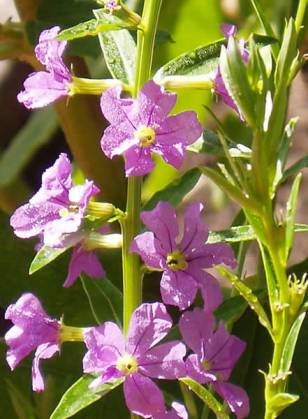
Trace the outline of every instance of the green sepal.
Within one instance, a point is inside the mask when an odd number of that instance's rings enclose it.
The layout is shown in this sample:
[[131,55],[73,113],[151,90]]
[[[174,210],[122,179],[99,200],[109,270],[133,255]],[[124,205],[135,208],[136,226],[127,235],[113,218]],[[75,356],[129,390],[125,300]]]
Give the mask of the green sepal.
[[225,408],[215,397],[208,389],[200,384],[194,380],[190,378],[180,378],[179,381],[183,383],[199,397],[204,403],[206,405],[212,410],[218,419],[229,419],[229,415],[226,413]]
[[268,331],[272,336],[272,327],[267,315],[257,296],[253,292],[250,288],[246,286],[244,282],[237,278],[237,276],[233,274],[226,269],[218,265],[216,268],[218,272],[227,278],[247,302],[250,307],[258,316],[260,322]]
[[42,246],[35,256],[31,264],[29,269],[29,273],[30,275],[36,272],[44,267],[53,261],[65,252],[69,248],[53,248],[46,246]]
[[270,411],[275,413],[275,417],[276,417],[285,409],[292,404],[299,400],[300,396],[288,393],[279,393],[274,395],[275,396],[271,398],[268,408]]
[[119,386],[125,380],[122,378],[116,380],[111,383],[107,383],[95,389],[89,388],[90,384],[96,377],[92,375],[86,374],[78,380],[65,392],[60,401],[58,405],[50,417],[50,419],[65,419],[69,418],[73,416],[80,411],[90,405],[104,396],[115,388]]

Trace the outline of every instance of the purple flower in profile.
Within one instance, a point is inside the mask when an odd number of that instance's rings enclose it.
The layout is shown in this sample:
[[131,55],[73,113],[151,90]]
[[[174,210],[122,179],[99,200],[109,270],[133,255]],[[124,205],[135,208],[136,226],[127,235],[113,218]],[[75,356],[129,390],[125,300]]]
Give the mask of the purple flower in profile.
[[172,326],[172,321],[163,304],[159,303],[143,304],[135,310],[131,318],[128,331],[125,337],[117,325],[109,321],[99,327],[86,329],[84,333],[84,339],[88,350],[83,361],[84,373],[98,373],[99,377],[91,383],[91,387],[95,387],[107,382],[111,382],[120,378],[124,378],[124,394],[127,406],[132,412],[143,417],[149,417],[165,413],[164,397],[161,390],[150,378],[169,379],[175,379],[185,375],[185,365],[183,359],[187,350],[183,344],[177,341],[173,341],[157,345],[168,333]]
[[[232,98],[225,84],[219,66],[214,81],[214,89],[215,93],[219,95],[222,99],[225,104],[236,111],[239,115],[242,120],[245,120],[240,110]],[[236,26],[228,24],[222,24],[221,29],[225,36],[228,41],[230,37],[235,37],[237,32]],[[249,53],[245,47],[245,41],[242,37],[238,42],[239,49],[244,62],[247,64],[249,59]]]
[[121,7],[118,0],[103,0],[104,6],[106,11],[107,11],[112,14],[115,11],[121,9]]
[[12,321],[14,325],[5,335],[5,340],[10,349],[8,350],[6,358],[11,369],[14,370],[21,360],[36,349],[32,366],[32,385],[34,391],[44,391],[44,382],[39,367],[40,360],[50,358],[59,350],[59,335],[60,323],[56,320],[51,318],[46,314],[37,298],[33,294],[27,293],[21,296],[16,303],[9,306],[6,311],[5,318]]
[[212,314],[205,312],[197,307],[191,312],[185,312],[182,316],[179,323],[180,331],[186,344],[193,350],[194,354],[189,355],[186,361],[186,367],[188,376],[201,383],[211,384],[215,390],[227,403],[234,414],[240,419],[247,417],[249,412],[249,400],[247,394],[242,388],[227,382],[236,363],[245,349],[245,343],[235,336],[229,334],[222,322],[215,332],[215,320]]
[[190,111],[171,116],[167,116],[176,103],[176,94],[166,92],[152,81],[148,81],[143,87],[135,100],[121,98],[121,88],[117,86],[104,92],[101,99],[101,108],[104,115],[111,124],[105,131],[101,141],[102,150],[109,158],[123,154],[125,158],[126,176],[142,176],[152,171],[155,165],[151,156],[153,152],[162,156],[166,162],[177,168],[181,166],[184,159],[186,147],[197,140],[203,131],[195,113]]
[[44,245],[54,248],[66,248],[75,246],[69,267],[69,271],[64,286],[68,287],[76,280],[81,272],[84,272],[90,276],[97,278],[105,276],[105,273],[97,257],[93,251],[88,251],[84,246],[84,242],[87,236],[87,232],[83,227],[83,222],[87,206],[91,197],[98,193],[99,190],[92,181],[86,180],[84,184],[74,186],[72,182],[71,173],[72,171],[71,164],[66,154],[62,153],[52,167],[48,168],[43,174],[42,179],[42,185],[38,192],[31,198],[29,202],[16,210],[13,214],[10,221],[16,235],[21,238],[27,238],[39,236],[41,241],[37,249]]
[[236,264],[232,250],[227,244],[206,244],[208,236],[208,228],[201,218],[200,214],[203,208],[201,203],[192,203],[186,210],[184,218],[184,232],[180,241],[178,240],[179,230],[175,210],[168,202],[159,202],[153,210],[141,213],[141,218],[143,222],[151,231],[136,236],[131,246],[131,251],[139,254],[147,266],[164,271],[160,282],[161,295],[164,303],[178,306],[180,310],[184,310],[194,302],[198,288],[201,290],[205,303],[206,309],[210,311],[215,309],[222,301],[222,296],[219,285],[215,278],[203,269],[223,263],[234,268]]
[[47,71],[40,71],[30,74],[24,83],[24,90],[19,93],[17,97],[18,101],[30,109],[43,107],[64,96],[68,95],[70,90],[71,76],[70,72],[63,61],[62,56],[67,43],[66,41],[58,41],[54,39],[58,34],[61,28],[57,26],[43,31],[40,35],[38,44],[35,49],[35,53],[38,60],[45,66]]
[[173,402],[171,408],[172,406],[171,410],[163,412],[153,416],[152,419],[188,419],[188,415],[186,410],[184,406],[181,404],[177,402]]
[[[71,173],[72,170],[70,162],[66,154],[62,153],[56,161],[53,166],[46,170],[42,177],[42,185],[38,192],[31,198],[29,202],[16,210],[13,214],[10,221],[16,235],[21,238],[27,238],[42,235],[44,245],[52,247],[63,247],[62,235],[78,232],[83,220],[86,208],[91,197],[98,193],[99,190],[92,181],[86,180],[84,184],[75,186],[72,184]],[[76,241],[76,237],[72,236],[66,238],[66,245],[70,241]]]

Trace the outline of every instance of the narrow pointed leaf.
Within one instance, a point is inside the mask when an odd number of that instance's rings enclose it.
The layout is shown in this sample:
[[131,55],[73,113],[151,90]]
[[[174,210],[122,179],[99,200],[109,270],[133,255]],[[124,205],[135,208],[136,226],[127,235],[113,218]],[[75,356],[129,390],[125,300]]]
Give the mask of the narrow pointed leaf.
[[287,180],[289,177],[299,174],[297,173],[303,169],[308,167],[308,156],[305,156],[292,165],[287,169],[285,171],[283,174],[283,176],[281,182],[283,182]]
[[306,312],[300,314],[298,318],[295,321],[290,331],[285,344],[281,358],[280,365],[280,370],[285,373],[289,372],[291,366],[296,345],[301,328],[301,327],[306,316]]
[[286,249],[285,247],[286,257],[287,257],[293,245],[295,229],[295,219],[297,207],[298,196],[301,179],[301,173],[299,173],[295,179],[292,187],[289,199],[287,203],[286,224],[286,236],[285,243]]
[[29,273],[30,275],[36,272],[44,267],[53,261],[57,258],[67,250],[67,248],[52,248],[47,246],[43,246],[37,253],[31,264],[29,269]]
[[271,400],[269,406],[269,410],[271,411],[276,413],[274,414],[279,414],[285,409],[292,404],[299,400],[299,396],[297,395],[292,394],[288,393],[277,393]]
[[213,395],[210,391],[200,384],[192,379],[188,378],[182,378],[178,379],[183,383],[197,395],[204,403],[206,405],[212,410],[218,419],[228,419],[229,415],[225,411],[224,407]]
[[96,390],[88,388],[95,377],[91,375],[84,375],[69,388],[64,394],[55,410],[50,417],[50,419],[66,419],[71,417],[86,407],[98,400],[105,395],[118,386],[123,382],[122,378],[117,380],[112,383],[108,383],[100,387]]
[[234,275],[224,268],[220,266],[216,267],[217,271],[228,279],[236,289],[243,297],[247,302],[250,307],[258,316],[260,323],[267,329],[270,334],[272,333],[272,329],[271,324],[265,311],[258,298],[248,286],[246,286],[244,282],[239,279]]

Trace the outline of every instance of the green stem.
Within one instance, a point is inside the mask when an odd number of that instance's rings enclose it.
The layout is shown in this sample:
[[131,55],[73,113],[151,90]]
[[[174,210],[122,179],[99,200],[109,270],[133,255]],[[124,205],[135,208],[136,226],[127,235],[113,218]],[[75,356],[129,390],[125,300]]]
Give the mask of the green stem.
[[308,0],[299,0],[299,3],[296,16],[295,24],[297,32],[297,34],[300,30],[303,23],[304,18],[306,9],[308,2]]
[[[140,230],[141,187],[143,182],[141,177],[128,177],[128,184],[126,214],[126,218],[121,221],[123,241],[122,255],[123,271],[123,292],[124,298],[123,323],[124,333],[128,328],[130,319],[133,312],[142,302],[142,276],[140,266],[140,261],[138,256],[129,252],[129,248],[133,239]],[[155,37],[161,4],[163,0],[145,0],[141,23],[141,29],[138,33],[137,46],[136,77],[132,96],[136,97],[143,84],[150,78]]]

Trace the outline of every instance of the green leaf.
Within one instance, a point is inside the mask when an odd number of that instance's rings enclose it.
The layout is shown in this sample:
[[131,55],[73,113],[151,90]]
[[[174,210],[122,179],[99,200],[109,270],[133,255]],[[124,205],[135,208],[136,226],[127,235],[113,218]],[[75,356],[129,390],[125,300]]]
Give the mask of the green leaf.
[[[224,151],[220,140],[217,134],[209,129],[205,128],[202,136],[196,142],[191,145],[187,147],[187,150],[197,153],[202,153],[214,155],[218,157],[224,157]],[[226,141],[230,155],[235,158],[244,158],[248,159],[251,155],[251,151],[248,147],[241,144],[236,144],[231,142],[226,139]]]
[[269,37],[271,37],[275,38],[275,34],[264,13],[264,10],[262,6],[260,5],[258,0],[250,0],[250,1],[252,5],[265,32]]
[[299,396],[297,395],[286,393],[277,393],[271,400],[269,406],[269,410],[273,412],[278,415],[285,409],[292,404],[299,400]]
[[110,320],[114,320],[121,326],[123,300],[123,296],[121,292],[109,279],[105,278],[98,280],[81,275],[81,280],[83,287],[88,299],[92,313],[98,325],[101,325],[105,321]]
[[[116,31],[112,31],[105,33],[101,33],[98,35],[100,43],[104,56],[106,64],[112,76],[116,79],[118,79],[127,84],[133,84],[135,79],[136,49],[136,44],[132,36],[127,29]],[[102,17],[102,12],[99,10],[93,10],[94,14],[98,20]]]
[[197,395],[204,403],[206,405],[213,411],[218,419],[228,419],[229,415],[225,411],[224,406],[214,397],[210,391],[203,386],[192,379],[188,378],[180,378],[179,381],[183,383]]
[[57,258],[67,250],[67,248],[52,248],[47,246],[43,246],[37,253],[34,258],[31,264],[29,269],[29,273],[30,275],[36,272],[44,267],[50,263]]
[[287,258],[288,255],[293,246],[294,237],[295,229],[295,219],[297,207],[299,189],[302,176],[300,172],[295,179],[291,190],[289,199],[287,203],[286,222],[286,230],[285,235],[286,233],[285,244],[285,252]]
[[205,77],[212,78],[216,71],[218,66],[221,48],[226,42],[224,39],[216,42],[196,48],[177,57],[166,64],[157,71],[154,77],[154,79],[157,83],[162,82],[169,76],[181,75],[182,76],[187,75],[191,76],[202,75]]
[[63,419],[70,418],[83,409],[98,400],[112,390],[117,387],[123,382],[123,378],[118,379],[112,383],[107,383],[100,387],[96,390],[90,389],[89,386],[95,377],[91,375],[84,375],[67,390],[61,399],[58,405],[55,410],[51,415],[50,419]]
[[156,206],[159,201],[166,201],[176,206],[181,202],[185,195],[191,191],[198,181],[201,175],[201,171],[197,168],[193,168],[185,173],[184,175],[172,182],[164,189],[156,193],[149,201],[144,204],[143,209],[145,211],[151,210]]
[[217,268],[218,272],[227,278],[236,289],[243,297],[246,301],[250,307],[258,316],[260,323],[267,329],[270,334],[272,333],[272,329],[271,324],[265,311],[257,296],[253,292],[248,286],[246,286],[244,282],[239,279],[234,275],[224,268],[220,266],[215,267]]
[[0,161],[0,187],[10,184],[16,178],[30,161],[34,154],[44,145],[49,142],[56,131],[58,127],[57,117],[54,110],[51,108],[48,108],[34,112],[30,117],[27,122],[14,138],[8,147],[1,156]]
[[293,324],[286,340],[285,344],[281,358],[280,365],[280,370],[285,373],[288,373],[290,370],[293,358],[294,353],[298,338],[301,327],[306,316],[306,312],[305,312],[301,314],[300,314],[298,318],[295,320]]
[[256,236],[253,229],[250,225],[244,225],[242,226],[235,226],[230,228],[230,229],[213,232],[210,232],[208,240],[208,243],[213,243],[226,242],[233,243],[256,240]]
[[222,303],[215,312],[215,316],[219,321],[223,321],[227,326],[233,323],[239,319],[243,314],[247,308],[248,304],[242,296],[239,295],[229,298]]
[[308,167],[308,156],[305,156],[299,160],[284,171],[281,182],[287,181],[286,180],[290,177],[296,175],[297,175],[297,173],[303,169]]
[[130,25],[115,16],[105,14],[104,18],[96,19],[95,18],[78,24],[70,28],[61,31],[57,38],[59,40],[68,41],[89,36],[97,36],[99,33],[112,30],[118,30],[130,27]]

